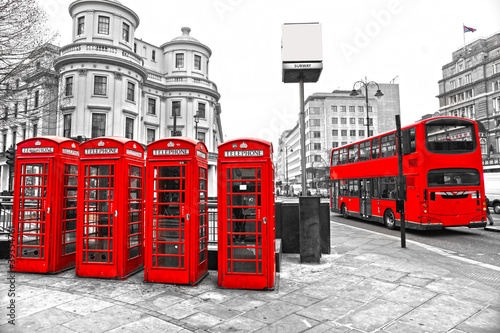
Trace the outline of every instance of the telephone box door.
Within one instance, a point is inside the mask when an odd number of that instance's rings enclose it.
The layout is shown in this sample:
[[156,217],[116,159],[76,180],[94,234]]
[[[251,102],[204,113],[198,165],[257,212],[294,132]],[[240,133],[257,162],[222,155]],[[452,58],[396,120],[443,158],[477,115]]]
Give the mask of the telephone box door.
[[222,199],[227,202],[227,208],[219,211],[222,216],[221,221],[225,221],[222,226],[223,233],[228,239],[222,241],[227,245],[218,251],[223,251],[223,267],[218,268],[224,270],[222,286],[227,287],[262,289],[268,285],[268,257],[269,245],[266,224],[268,219],[272,219],[262,207],[262,203],[265,202],[267,193],[262,190],[267,181],[265,172],[264,163],[242,163],[237,166],[233,164],[229,165],[222,164]]
[[[192,193],[189,193],[190,186],[188,183],[190,162],[167,162],[153,166],[153,189],[148,195],[148,199],[152,201],[153,207],[152,224],[152,240],[147,243],[152,245],[152,253],[148,250],[151,256],[152,269],[150,273],[150,281],[160,280],[159,278],[164,272],[154,269],[163,268],[172,272],[170,279],[171,283],[186,283],[189,279],[188,261],[190,257],[188,251],[190,251],[187,240],[190,238],[188,224],[196,221],[190,221],[191,217],[186,206],[186,198]],[[156,279],[154,274],[159,274]]]
[[[41,160],[32,160],[28,162],[19,161],[17,167],[20,171],[16,178],[16,184],[19,184],[18,198],[13,201],[19,203],[19,213],[17,227],[16,256],[19,260],[16,261],[15,270],[24,271],[24,265],[29,265],[32,272],[47,272],[49,268],[48,264],[50,247],[50,239],[51,203],[47,196],[51,194],[52,174],[51,169],[52,161],[48,159]],[[30,262],[23,262],[23,259],[30,259]]]
[[[113,277],[117,275],[116,268],[116,263],[118,259],[114,254],[118,245],[115,241],[115,221],[118,214],[117,207],[115,200],[117,193],[115,193],[115,176],[117,172],[117,167],[115,162],[104,162],[92,161],[92,164],[84,164],[81,171],[84,175],[83,190],[83,224],[81,250],[82,258],[80,267],[77,267],[77,274],[87,276]],[[97,266],[95,265],[113,265],[116,269],[110,269]]]

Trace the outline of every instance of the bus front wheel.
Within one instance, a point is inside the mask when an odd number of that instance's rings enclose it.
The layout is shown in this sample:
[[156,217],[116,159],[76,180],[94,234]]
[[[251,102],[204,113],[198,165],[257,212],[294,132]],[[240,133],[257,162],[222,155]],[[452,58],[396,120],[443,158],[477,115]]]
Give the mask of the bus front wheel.
[[341,211],[343,218],[347,219],[349,217],[346,206],[345,204],[342,204],[341,209]]
[[396,220],[394,212],[390,209],[387,209],[384,214],[384,223],[387,228],[392,230],[396,228]]

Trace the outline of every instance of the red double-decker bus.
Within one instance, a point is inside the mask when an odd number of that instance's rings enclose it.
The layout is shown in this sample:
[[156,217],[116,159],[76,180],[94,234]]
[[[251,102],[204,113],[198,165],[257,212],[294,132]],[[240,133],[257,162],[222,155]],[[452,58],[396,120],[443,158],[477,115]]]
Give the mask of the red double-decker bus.
[[[405,189],[406,193],[405,210],[406,227],[419,230],[438,229],[455,226],[484,227],[487,222],[483,170],[477,123],[471,120],[457,117],[436,117],[423,120],[403,128],[403,173],[405,177]],[[332,212],[340,213],[346,218],[351,216],[366,220],[381,222],[390,229],[400,226],[400,214],[396,212],[398,161],[396,149],[396,131],[392,131],[334,149],[331,154],[331,201],[330,206]]]

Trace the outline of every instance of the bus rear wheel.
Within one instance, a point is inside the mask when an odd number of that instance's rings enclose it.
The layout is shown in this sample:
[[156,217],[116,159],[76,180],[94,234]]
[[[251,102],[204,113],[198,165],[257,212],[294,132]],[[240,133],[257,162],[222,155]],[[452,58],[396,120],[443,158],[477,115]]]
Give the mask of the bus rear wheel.
[[396,228],[396,220],[394,212],[390,209],[387,209],[384,214],[384,224],[387,228],[392,230]]
[[493,206],[493,210],[496,214],[500,214],[500,204],[499,202],[495,202]]
[[349,216],[347,211],[346,206],[345,204],[342,204],[341,209],[341,211],[343,218],[348,219]]

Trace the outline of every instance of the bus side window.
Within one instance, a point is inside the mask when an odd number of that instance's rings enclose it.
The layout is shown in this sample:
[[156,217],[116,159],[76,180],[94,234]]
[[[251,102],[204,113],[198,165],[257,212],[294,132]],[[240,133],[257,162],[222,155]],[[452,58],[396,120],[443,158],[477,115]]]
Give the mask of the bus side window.
[[347,181],[345,180],[341,180],[340,183],[340,190],[339,195],[342,196],[347,196],[348,194],[348,190]]
[[376,138],[372,139],[372,159],[378,159],[379,157],[379,138]]
[[379,182],[379,178],[372,178],[372,186],[373,192],[372,197],[375,198],[379,198],[379,190],[378,186]]

